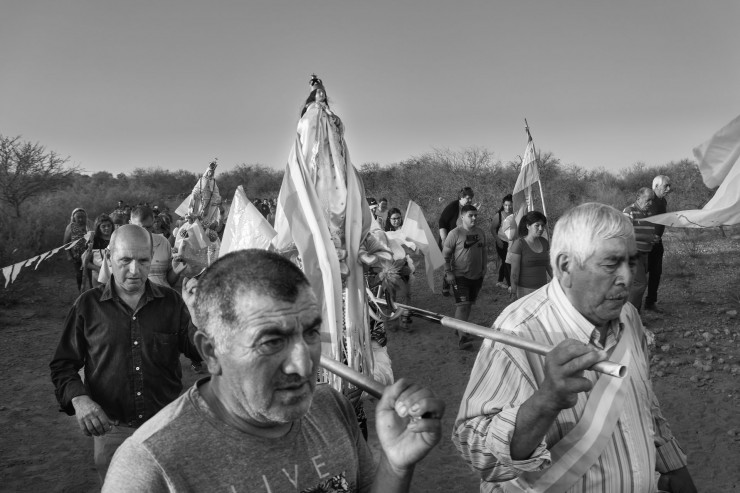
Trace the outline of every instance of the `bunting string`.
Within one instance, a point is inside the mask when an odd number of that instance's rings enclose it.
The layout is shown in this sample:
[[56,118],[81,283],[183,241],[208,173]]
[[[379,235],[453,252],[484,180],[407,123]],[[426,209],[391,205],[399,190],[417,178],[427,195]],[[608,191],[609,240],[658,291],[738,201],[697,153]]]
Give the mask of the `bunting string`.
[[69,250],[81,241],[86,240],[87,236],[70,242],[66,244],[30,258],[15,263],[2,268],[0,271],[5,279],[5,288],[7,289],[10,283],[13,283],[22,269],[29,267],[35,263],[34,271],[36,270],[41,262],[50,258],[61,250]]

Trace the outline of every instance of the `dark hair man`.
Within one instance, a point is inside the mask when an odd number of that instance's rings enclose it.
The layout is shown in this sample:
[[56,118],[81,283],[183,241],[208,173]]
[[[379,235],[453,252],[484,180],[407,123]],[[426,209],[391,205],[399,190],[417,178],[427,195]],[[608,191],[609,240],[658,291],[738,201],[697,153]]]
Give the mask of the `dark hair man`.
[[[453,441],[465,460],[481,474],[481,491],[553,491],[575,493],[605,493],[670,491],[691,493],[697,492],[686,466],[686,457],[670,431],[651,386],[646,338],[637,310],[627,301],[637,252],[632,224],[624,214],[605,204],[587,203],[566,212],[555,225],[550,257],[555,276],[550,283],[506,307],[494,324],[494,329],[556,347],[545,356],[486,340],[479,351],[455,424]],[[623,379],[586,370],[608,358],[629,367]],[[656,470],[662,474],[656,482]]]
[[[196,315],[195,344],[204,357],[211,376],[201,380],[137,432],[121,447],[111,466],[103,491],[269,491],[372,491],[385,492],[408,491],[414,466],[438,441],[444,404],[427,390],[402,380],[387,388],[376,408],[376,423],[382,451],[377,469],[348,400],[328,386],[315,384],[321,348],[321,310],[303,272],[282,256],[262,250],[242,250],[226,255],[209,267],[200,281],[190,280],[186,296]],[[197,281],[195,300],[190,293]]]
[[[453,229],[461,225],[462,207],[468,204],[472,204],[472,200],[475,195],[471,187],[463,187],[458,193],[458,199],[451,202],[443,209],[438,221],[439,229],[439,246],[441,251],[447,236]],[[442,292],[443,296],[449,296],[449,286],[443,278]]]
[[[462,225],[453,229],[446,237],[442,252],[445,262],[445,280],[453,289],[456,307],[455,318],[466,321],[469,319],[472,306],[476,301],[479,292],[482,286],[487,267],[487,249],[485,232],[476,226],[478,211],[475,206],[466,203],[461,210]],[[472,345],[472,338],[461,332],[459,336],[458,345],[460,349],[466,349]]]
[[[191,320],[188,309],[179,294],[170,289],[152,284],[147,279],[152,256],[151,236],[145,229],[134,225],[123,225],[111,234],[107,259],[112,274],[107,283],[84,293],[76,300],[66,319],[60,341],[50,364],[51,376],[57,399],[63,411],[75,416],[83,433],[94,438],[94,457],[99,476],[103,480],[112,457],[118,446],[140,426],[179,395],[182,389],[179,356],[181,352],[197,362],[201,359],[188,336]],[[85,379],[84,384],[77,371],[84,367]]]

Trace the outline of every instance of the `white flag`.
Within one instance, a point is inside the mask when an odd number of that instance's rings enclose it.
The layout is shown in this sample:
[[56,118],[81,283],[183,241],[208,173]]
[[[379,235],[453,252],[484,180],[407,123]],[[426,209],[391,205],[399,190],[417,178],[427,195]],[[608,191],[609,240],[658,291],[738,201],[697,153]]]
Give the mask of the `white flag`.
[[649,222],[676,227],[706,227],[729,226],[740,223],[740,115],[720,130],[706,142],[694,149],[694,154],[697,159],[704,182],[707,187],[719,187],[710,201],[700,210],[687,210],[662,214],[650,217]]
[[241,184],[235,192],[230,211],[225,227],[219,257],[236,250],[254,248],[266,250],[270,249],[272,239],[278,234],[247,197]]
[[427,278],[430,289],[434,292],[434,271],[444,265],[444,259],[435,239],[429,227],[423,212],[421,208],[414,202],[410,200],[407,210],[402,229],[407,239],[413,241],[417,245],[424,255]]

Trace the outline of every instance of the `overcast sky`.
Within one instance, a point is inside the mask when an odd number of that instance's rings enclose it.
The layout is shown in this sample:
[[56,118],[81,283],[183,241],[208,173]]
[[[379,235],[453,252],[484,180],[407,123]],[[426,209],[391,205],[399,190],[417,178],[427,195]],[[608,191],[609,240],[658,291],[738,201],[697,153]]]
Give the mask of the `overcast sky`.
[[615,171],[641,161],[654,166],[691,156],[691,150],[740,113],[740,44],[737,27],[740,11],[739,0],[550,1],[451,1],[423,0],[323,1],[239,0],[206,2],[190,0],[104,1],[4,1],[0,26],[0,134],[41,143],[88,171],[129,172],[140,166],[202,171],[215,156],[224,170],[244,162],[284,168],[299,112],[308,92],[311,72],[323,78],[333,110],[343,118],[351,159],[357,167],[369,162],[390,164],[439,148],[486,147],[504,162],[522,154],[526,143],[522,120],[527,117],[538,149],[553,152],[563,163]]

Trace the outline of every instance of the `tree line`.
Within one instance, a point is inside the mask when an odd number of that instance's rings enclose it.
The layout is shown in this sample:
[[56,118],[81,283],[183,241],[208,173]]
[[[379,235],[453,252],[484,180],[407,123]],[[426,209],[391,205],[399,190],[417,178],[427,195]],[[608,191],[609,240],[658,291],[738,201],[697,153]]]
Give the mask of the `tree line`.
[[[111,213],[119,200],[131,205],[143,202],[169,207],[173,211],[191,191],[200,175],[189,171],[154,168],[139,168],[128,174],[103,171],[88,175],[52,151],[37,143],[25,142],[19,137],[0,136],[0,267],[60,245],[64,229],[74,208],[83,206],[92,220],[101,213]],[[498,209],[502,198],[513,191],[521,163],[517,160],[505,162],[494,159],[492,151],[477,146],[460,150],[438,149],[385,166],[369,162],[358,167],[368,196],[387,198],[391,207],[398,207],[403,211],[411,199],[422,207],[432,228],[436,232],[436,219],[445,205],[457,197],[457,193],[463,186],[472,186],[476,195],[474,201],[481,204],[481,217],[490,219]],[[699,209],[711,198],[713,191],[704,186],[697,164],[689,159],[651,167],[637,163],[615,172],[563,164],[550,151],[540,154],[539,169],[549,223],[553,224],[564,211],[580,203],[591,201],[606,203],[621,209],[633,202],[640,187],[650,186],[655,174],[669,175],[675,188],[670,200],[670,210]],[[230,201],[236,188],[241,184],[250,199],[278,197],[284,171],[259,164],[239,164],[228,170],[217,172],[216,177],[222,197]]]

